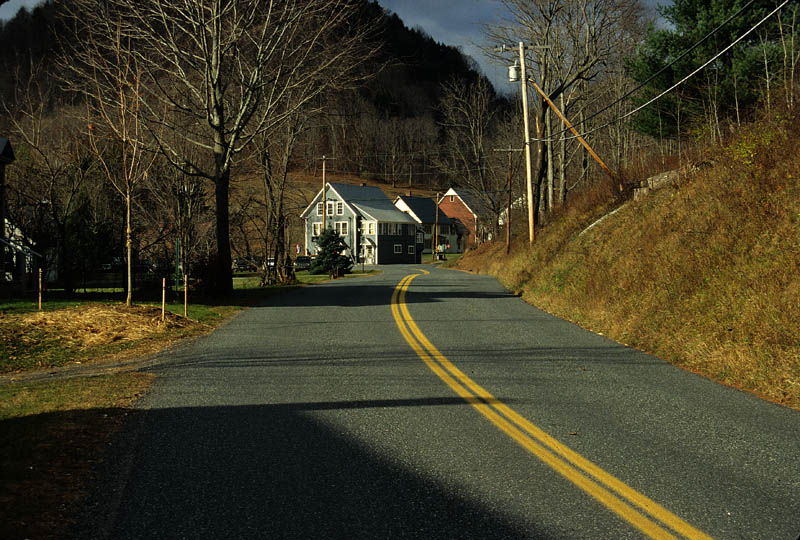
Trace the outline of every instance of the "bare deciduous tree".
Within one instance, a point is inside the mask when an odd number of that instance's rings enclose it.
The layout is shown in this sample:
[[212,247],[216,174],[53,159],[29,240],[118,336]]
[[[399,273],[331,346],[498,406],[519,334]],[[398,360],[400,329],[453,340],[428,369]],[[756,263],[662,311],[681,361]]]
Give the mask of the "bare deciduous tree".
[[[352,0],[310,0],[299,2],[272,0],[74,0],[69,6],[84,34],[106,36],[115,29],[108,21],[121,21],[122,34],[142,71],[142,112],[152,136],[163,154],[184,173],[208,179],[214,183],[216,203],[217,261],[215,291],[222,293],[230,292],[232,285],[229,220],[229,190],[234,160],[253,139],[299,109],[307,106],[325,90],[343,81],[351,81],[368,54],[361,49],[371,29],[359,19],[359,2]],[[213,158],[210,167],[195,159],[196,153],[187,153],[184,145],[172,145],[180,137]],[[293,94],[292,109],[286,109],[284,102],[289,94]]]
[[68,109],[62,102],[48,74],[40,63],[31,63],[27,75],[18,77],[12,105],[4,101],[3,106],[15,136],[26,146],[25,151],[17,151],[23,158],[16,166],[24,180],[13,187],[17,190],[18,202],[27,210],[17,215],[19,225],[24,226],[25,216],[37,224],[25,232],[41,243],[45,242],[47,222],[51,223],[56,230],[56,237],[48,239],[58,247],[59,277],[65,289],[72,290],[75,247],[70,243],[69,224],[80,203],[80,195],[92,167],[87,145],[78,139],[80,127],[75,125],[74,117],[58,118],[56,114],[64,114]]
[[494,232],[497,232],[497,221],[504,204],[506,177],[504,167],[494,168],[491,163],[492,150],[490,143],[496,110],[492,102],[493,97],[487,79],[480,78],[473,83],[468,84],[462,81],[452,80],[445,83],[439,108],[442,118],[441,122],[445,132],[444,152],[439,161],[440,168],[457,184],[469,190],[473,196],[479,200],[483,206],[480,213],[491,214]]
[[[90,146],[108,180],[125,201],[125,239],[127,286],[126,305],[132,305],[134,263],[133,256],[132,215],[134,190],[145,177],[156,155],[147,149],[144,124],[140,113],[142,104],[142,68],[131,45],[132,39],[123,31],[124,24],[120,16],[103,19],[104,31],[79,35],[58,61],[65,71],[64,81],[68,89],[79,94],[85,102],[87,127]],[[81,22],[76,19],[76,30],[81,29]]]
[[[524,41],[533,46],[530,55],[532,59],[531,76],[552,100],[556,100],[563,93],[581,81],[589,81],[598,76],[601,67],[617,54],[620,28],[641,17],[642,9],[639,0],[503,0],[511,15],[508,21],[487,27],[487,37],[497,45]],[[534,205],[539,206],[546,178],[549,187],[554,184],[553,169],[549,166],[547,142],[550,133],[546,131],[548,107],[544,99],[539,98],[535,119],[537,143],[536,188],[534,194]]]

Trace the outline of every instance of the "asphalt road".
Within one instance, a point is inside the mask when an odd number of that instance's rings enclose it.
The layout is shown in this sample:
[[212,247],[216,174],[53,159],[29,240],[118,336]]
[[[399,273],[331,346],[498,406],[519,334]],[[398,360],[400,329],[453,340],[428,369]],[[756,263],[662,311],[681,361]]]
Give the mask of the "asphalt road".
[[213,334],[167,353],[153,370],[159,377],[114,448],[80,536],[84,538],[207,538],[212,539],[420,538],[451,539],[694,538],[796,540],[800,534],[800,414],[706,380],[538,311],[507,292],[492,279],[437,268],[384,266],[382,275],[313,286],[274,298],[268,306],[248,309]]

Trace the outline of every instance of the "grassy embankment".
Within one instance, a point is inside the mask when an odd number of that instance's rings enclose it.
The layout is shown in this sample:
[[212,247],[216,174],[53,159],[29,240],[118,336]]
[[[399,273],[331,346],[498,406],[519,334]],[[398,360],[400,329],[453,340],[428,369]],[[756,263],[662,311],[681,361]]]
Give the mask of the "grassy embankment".
[[518,230],[516,247],[507,258],[502,244],[485,245],[461,259],[459,268],[496,275],[506,286],[540,308],[730,386],[746,390],[783,405],[800,409],[800,158],[794,146],[800,118],[747,127],[723,147],[705,150],[711,164],[683,177],[669,186],[625,207],[584,233],[579,234],[592,222],[616,206],[608,196],[597,198],[597,192],[587,193],[539,231],[534,247],[525,246],[525,232]]

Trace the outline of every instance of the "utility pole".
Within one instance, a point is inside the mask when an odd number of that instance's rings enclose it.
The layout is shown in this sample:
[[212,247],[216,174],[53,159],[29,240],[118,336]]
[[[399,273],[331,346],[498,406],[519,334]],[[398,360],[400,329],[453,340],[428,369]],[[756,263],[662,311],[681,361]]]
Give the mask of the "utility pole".
[[519,49],[521,77],[521,87],[523,110],[524,136],[525,138],[524,144],[526,164],[526,184],[528,207],[529,235],[529,244],[533,246],[535,237],[535,212],[533,196],[530,143],[528,112],[526,64],[524,54],[525,46],[520,40],[519,45]]
[[327,158],[324,154],[321,159],[322,159],[322,194],[321,199],[323,207],[322,216],[323,216],[322,223],[322,233],[326,230],[327,201],[326,190],[327,192],[326,173],[326,161],[335,158]]
[[511,187],[512,159],[512,150],[509,146],[508,157],[508,188],[507,186],[508,194],[507,208],[506,225],[506,254],[510,254],[511,228],[512,192]]
[[511,183],[512,177],[512,152],[520,152],[524,149],[515,149],[510,146],[506,149],[493,149],[497,152],[508,152],[508,168],[507,191],[507,210],[506,223],[507,227],[506,232],[506,255],[510,252],[511,211],[512,201],[512,187]]
[[[526,46],[521,40],[518,45],[519,59],[513,66],[509,66],[509,82],[515,82],[520,81],[521,85],[521,93],[523,109],[524,141],[525,156],[526,162],[526,183],[529,229],[529,243],[533,245],[535,237],[535,229],[534,225],[535,211],[533,197],[533,188],[530,149],[530,140],[528,114],[527,81],[525,55],[525,51],[534,48],[549,48],[546,46]],[[505,52],[514,50],[504,44],[503,46],[494,49],[494,52]]]
[[438,191],[436,194],[435,217],[434,229],[432,251],[433,257],[433,261],[437,261],[438,249],[438,224],[439,202],[440,197]]

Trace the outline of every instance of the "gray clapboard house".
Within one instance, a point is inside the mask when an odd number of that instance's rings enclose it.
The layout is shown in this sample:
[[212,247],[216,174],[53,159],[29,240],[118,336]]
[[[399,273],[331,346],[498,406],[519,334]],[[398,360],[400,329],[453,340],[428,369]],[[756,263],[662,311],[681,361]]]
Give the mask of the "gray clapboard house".
[[321,233],[324,211],[326,227],[337,231],[348,246],[348,254],[356,263],[377,264],[420,264],[423,245],[423,232],[414,219],[397,208],[389,197],[379,188],[370,186],[335,183],[327,183],[324,199],[321,189],[301,215],[305,223],[304,243],[306,255],[316,255],[318,249],[316,240]]

